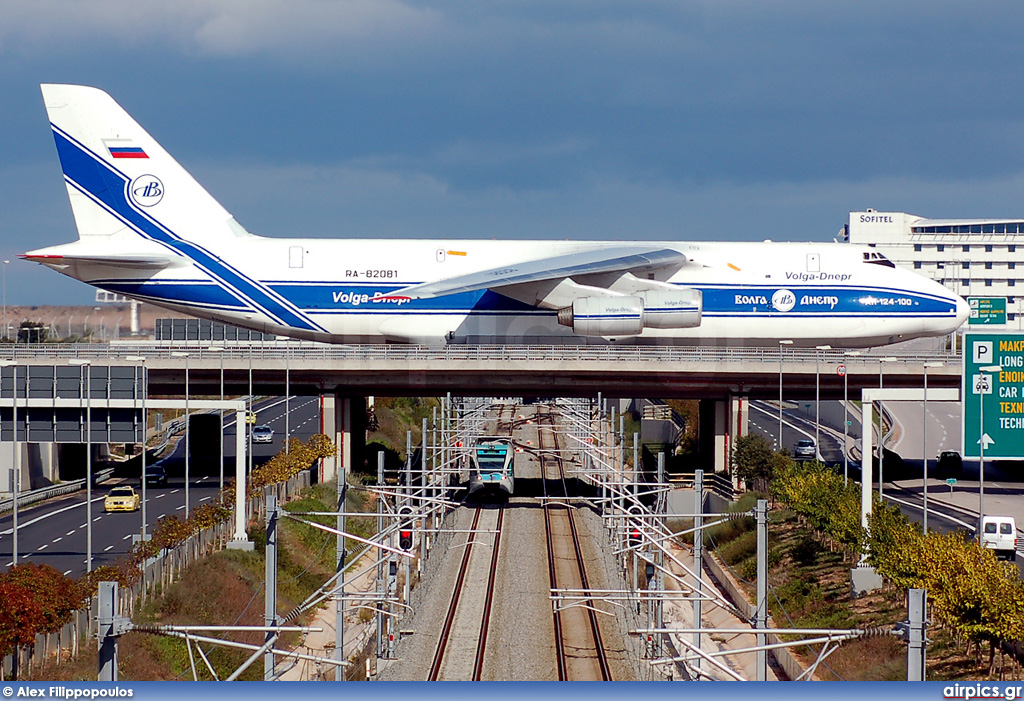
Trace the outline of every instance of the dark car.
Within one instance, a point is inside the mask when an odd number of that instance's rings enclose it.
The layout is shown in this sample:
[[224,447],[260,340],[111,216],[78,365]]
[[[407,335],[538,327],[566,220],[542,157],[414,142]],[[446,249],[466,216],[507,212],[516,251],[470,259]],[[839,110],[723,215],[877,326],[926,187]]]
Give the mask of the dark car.
[[146,484],[155,486],[166,487],[167,485],[167,475],[164,466],[159,464],[154,464],[150,465],[147,465],[145,474]]
[[939,454],[935,469],[937,474],[961,475],[962,471],[962,458],[959,452],[955,451],[943,451]]

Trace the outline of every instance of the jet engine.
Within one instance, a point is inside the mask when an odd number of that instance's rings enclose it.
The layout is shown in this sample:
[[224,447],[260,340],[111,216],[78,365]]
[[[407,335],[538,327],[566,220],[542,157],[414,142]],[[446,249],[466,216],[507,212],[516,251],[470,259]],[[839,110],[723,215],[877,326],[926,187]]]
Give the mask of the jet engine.
[[699,290],[689,289],[679,289],[677,290],[649,290],[642,293],[644,300],[644,310],[643,323],[644,327],[664,329],[683,328],[692,328],[700,326],[702,313],[702,294]]
[[644,327],[661,329],[680,328],[692,328],[700,325],[702,310],[702,297],[700,291],[689,289],[674,290],[644,290],[629,296],[614,297],[610,296],[576,298],[571,305],[558,310],[558,323],[572,328],[574,333],[587,336],[626,336],[639,335]]
[[574,333],[587,336],[628,336],[640,334],[643,327],[644,305],[643,300],[634,296],[612,297],[587,297],[575,299],[572,305],[558,310],[558,323],[572,328]]

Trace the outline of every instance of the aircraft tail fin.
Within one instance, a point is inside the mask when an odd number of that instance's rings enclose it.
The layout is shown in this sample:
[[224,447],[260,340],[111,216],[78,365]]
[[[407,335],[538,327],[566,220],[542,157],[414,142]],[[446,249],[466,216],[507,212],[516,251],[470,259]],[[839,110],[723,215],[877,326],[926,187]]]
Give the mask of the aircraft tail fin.
[[41,89],[51,125],[80,239],[138,235],[160,242],[163,237],[206,244],[221,239],[248,235],[223,207],[109,95],[100,89],[76,85],[42,84]]

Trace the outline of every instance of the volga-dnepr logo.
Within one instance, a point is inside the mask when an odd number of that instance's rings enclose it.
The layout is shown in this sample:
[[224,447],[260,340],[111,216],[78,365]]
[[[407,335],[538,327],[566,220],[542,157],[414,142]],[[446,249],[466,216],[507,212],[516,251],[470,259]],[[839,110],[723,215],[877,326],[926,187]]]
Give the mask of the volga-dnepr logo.
[[154,175],[146,174],[138,177],[133,180],[130,186],[130,194],[133,201],[137,204],[144,207],[152,207],[160,202],[164,194],[164,186],[161,180]]
[[791,290],[785,289],[780,289],[775,292],[772,297],[772,305],[778,312],[787,312],[793,309],[796,303],[796,296]]

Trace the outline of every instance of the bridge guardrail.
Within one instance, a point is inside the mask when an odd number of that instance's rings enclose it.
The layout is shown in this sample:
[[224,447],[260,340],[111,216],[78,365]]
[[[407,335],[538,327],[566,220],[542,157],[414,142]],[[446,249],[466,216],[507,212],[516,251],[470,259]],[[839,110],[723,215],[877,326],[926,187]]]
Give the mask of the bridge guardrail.
[[174,352],[187,351],[193,360],[255,359],[260,360],[333,360],[517,362],[546,361],[615,362],[780,362],[803,362],[841,363],[855,368],[876,364],[879,357],[895,357],[907,364],[939,360],[958,364],[961,356],[948,351],[927,353],[894,351],[881,348],[874,356],[869,350],[858,356],[846,356],[843,350],[817,351],[813,349],[782,349],[775,347],[730,347],[618,345],[550,346],[476,345],[423,346],[413,345],[342,345],[278,342],[248,345],[181,343],[169,344],[124,342],[107,344],[71,344],[9,345],[0,348],[0,359],[30,361],[82,359],[112,360],[133,364],[124,357],[143,355],[149,360],[171,359]]
[[[41,501],[75,492],[85,488],[86,484],[86,477],[58,484],[18,493],[18,504],[19,508]],[[94,485],[110,478],[114,472],[114,468],[107,468],[102,470],[94,471],[93,480]],[[0,500],[0,513],[5,513],[13,510],[14,499],[12,497]]]

